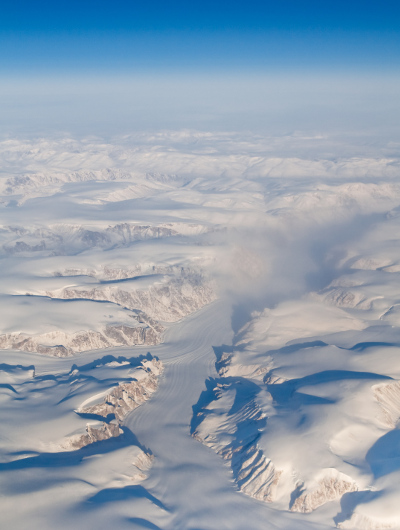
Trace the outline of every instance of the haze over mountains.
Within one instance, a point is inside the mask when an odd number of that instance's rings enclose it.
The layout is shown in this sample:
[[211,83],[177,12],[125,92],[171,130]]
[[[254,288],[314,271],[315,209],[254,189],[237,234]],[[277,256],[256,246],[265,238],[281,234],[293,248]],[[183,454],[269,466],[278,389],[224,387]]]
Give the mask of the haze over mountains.
[[400,527],[399,491],[400,345],[400,248],[399,244],[400,198],[398,144],[357,139],[346,142],[332,135],[292,135],[276,137],[183,130],[179,132],[144,133],[112,139],[61,137],[1,140],[0,318],[0,420],[3,427],[0,443],[1,514],[5,528],[31,529],[114,528],[188,529],[343,528],[379,529]]

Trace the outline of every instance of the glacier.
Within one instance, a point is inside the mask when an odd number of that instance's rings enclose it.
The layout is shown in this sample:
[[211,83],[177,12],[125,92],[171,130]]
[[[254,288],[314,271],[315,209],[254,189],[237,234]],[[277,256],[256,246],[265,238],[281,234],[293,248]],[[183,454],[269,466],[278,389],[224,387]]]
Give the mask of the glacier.
[[0,140],[0,263],[0,425],[0,508],[5,529],[142,528],[170,530],[317,529],[337,528],[378,529],[399,528],[400,418],[400,230],[400,160],[394,146],[345,141],[333,136],[287,135],[274,138],[241,133],[168,131],[104,139],[96,138],[9,138]]

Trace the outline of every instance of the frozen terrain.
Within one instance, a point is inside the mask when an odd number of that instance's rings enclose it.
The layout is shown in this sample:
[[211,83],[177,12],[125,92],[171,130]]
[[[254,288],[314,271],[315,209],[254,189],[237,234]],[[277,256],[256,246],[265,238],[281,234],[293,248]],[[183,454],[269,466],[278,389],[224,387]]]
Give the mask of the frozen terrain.
[[31,530],[94,528],[189,530],[327,529],[331,528],[400,529],[400,160],[397,146],[348,141],[345,146],[339,138],[297,135],[278,138],[183,131],[135,135],[106,142],[96,138],[12,139],[0,141],[0,403],[0,504],[2,527]]

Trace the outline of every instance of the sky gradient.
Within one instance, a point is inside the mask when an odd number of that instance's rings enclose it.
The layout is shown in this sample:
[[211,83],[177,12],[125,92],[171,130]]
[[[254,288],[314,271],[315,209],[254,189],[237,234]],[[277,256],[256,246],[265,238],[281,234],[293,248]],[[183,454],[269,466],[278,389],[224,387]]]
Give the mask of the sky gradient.
[[16,0],[3,5],[0,20],[0,134],[59,131],[98,134],[144,129],[175,128],[268,130],[284,134],[299,130],[323,131],[328,130],[394,130],[400,119],[399,95],[400,83],[400,3],[396,1],[289,0],[263,1],[146,1],[33,1]]
[[259,71],[292,70],[301,68],[314,69],[358,69],[364,71],[371,67],[390,70],[400,66],[400,3],[393,1],[318,1],[314,0],[240,1],[213,1],[191,2],[175,0],[169,1],[98,1],[88,0],[84,2],[62,0],[58,2],[17,0],[3,5],[0,23],[0,68],[4,71],[100,71],[105,69],[128,72],[165,70],[202,71],[224,70],[229,71],[240,69]]

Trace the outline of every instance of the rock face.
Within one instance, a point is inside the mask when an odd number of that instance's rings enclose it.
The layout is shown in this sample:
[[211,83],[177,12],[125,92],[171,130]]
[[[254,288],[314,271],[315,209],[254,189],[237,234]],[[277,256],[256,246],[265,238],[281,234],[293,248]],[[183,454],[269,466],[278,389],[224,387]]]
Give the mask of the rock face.
[[186,271],[182,266],[150,263],[138,263],[124,268],[115,266],[105,265],[100,268],[66,268],[58,270],[53,273],[55,277],[88,276],[94,278],[100,281],[111,281],[133,279],[142,276],[167,275],[177,277]]
[[90,249],[110,249],[127,247],[139,241],[168,238],[183,235],[200,234],[208,230],[204,225],[184,223],[166,223],[158,225],[147,225],[128,223],[121,223],[114,225],[105,225],[97,227],[82,225],[71,225],[67,224],[28,228],[20,226],[10,226],[2,227],[0,234],[6,241],[2,245],[3,252],[7,254],[38,253],[61,255],[77,254]]
[[4,196],[13,196],[18,198],[18,205],[23,204],[27,200],[36,197],[50,196],[59,191],[66,183],[81,183],[93,181],[98,181],[118,182],[131,181],[131,185],[123,185],[122,189],[118,189],[113,192],[101,193],[92,197],[88,198],[83,202],[98,204],[106,202],[149,196],[169,187],[160,182],[153,181],[144,177],[139,178],[136,172],[133,174],[129,172],[116,169],[106,169],[90,171],[48,171],[47,168],[40,172],[31,172],[8,178],[1,182],[0,191]]
[[[265,423],[265,415],[258,406],[254,399],[238,407],[233,414],[234,404],[240,402],[241,393],[252,392],[251,388],[243,389],[240,382],[229,383],[225,384],[220,382],[213,387],[210,394],[210,401],[194,418],[197,424],[196,428],[192,433],[193,437],[205,444],[230,463],[234,478],[239,490],[248,495],[266,502],[271,502],[275,499],[276,491],[281,471],[277,470],[271,460],[265,456],[263,451],[258,445],[259,431]],[[227,405],[226,412],[221,412],[223,406]]]
[[335,288],[327,292],[326,296],[326,300],[333,305],[340,307],[349,308],[370,309],[371,305],[371,301],[365,299],[362,293],[352,291],[348,289],[342,288]]
[[[132,380],[129,382],[120,383],[109,392],[101,403],[87,406],[85,404],[92,401],[97,398],[87,400],[76,412],[82,415],[88,414],[106,418],[110,415],[114,415],[115,419],[95,424],[86,424],[86,434],[71,436],[61,444],[62,450],[77,450],[92,443],[118,437],[123,432],[120,426],[127,415],[139,406],[148,400],[158,388],[158,381],[163,371],[163,366],[162,362],[154,358],[143,360],[140,366],[135,369],[132,374]],[[143,460],[140,464],[140,469],[145,469],[151,462],[150,456],[144,453]]]
[[45,291],[45,295],[52,298],[65,299],[81,299],[111,302],[128,309],[142,311],[154,319],[166,322],[174,322],[200,309],[216,299],[216,295],[211,284],[205,280],[201,273],[192,271],[184,271],[179,278],[171,278],[161,283],[157,283],[146,289],[130,288],[125,288],[121,285],[114,285],[100,286],[89,289],[82,288],[78,286],[55,291]]
[[[153,325],[139,325],[134,327],[130,327],[125,325],[113,326],[107,326],[101,331],[88,330],[70,334],[61,331],[57,331],[34,336],[29,336],[22,333],[12,333],[0,335],[0,349],[13,349],[37,353],[59,357],[64,357],[71,356],[77,353],[92,350],[120,346],[149,345],[159,344],[162,340],[162,332],[164,329],[159,323],[153,323]],[[145,323],[144,317],[141,318],[142,323]],[[151,323],[151,319],[146,321]]]
[[[253,313],[250,321],[236,335],[232,347],[221,347],[221,351],[216,350],[216,369],[220,377],[207,383],[208,390],[199,398],[199,410],[195,407],[193,436],[212,449],[230,463],[234,479],[240,491],[264,502],[275,502],[277,507],[294,512],[310,513],[329,502],[338,501],[343,495],[353,493],[365,488],[365,482],[360,484],[346,461],[345,465],[335,452],[347,451],[349,446],[346,433],[344,446],[330,443],[343,423],[343,417],[353,425],[359,413],[350,388],[357,388],[359,379],[364,380],[365,401],[372,401],[371,388],[373,380],[381,376],[342,369],[346,350],[333,347],[323,340],[325,335],[336,328],[337,334],[348,329],[363,330],[364,324],[341,310],[313,300],[300,305],[284,303],[276,308]],[[315,365],[325,365],[325,370],[315,373]],[[345,383],[335,384],[343,379]],[[344,385],[348,393],[343,392]]]
[[275,500],[278,482],[282,472],[277,470],[271,460],[265,457],[259,447],[255,446],[242,451],[240,455],[239,462],[233,461],[234,472],[237,477],[237,483],[240,491],[258,500],[266,502],[271,502]]
[[147,478],[147,472],[152,466],[154,460],[154,456],[141,450],[133,463],[132,463],[135,468],[135,471],[131,478],[134,483],[139,483]]
[[373,387],[374,395],[381,407],[383,412],[383,418],[386,425],[391,428],[395,428],[397,423],[400,418],[400,381],[386,384],[377,385]]
[[81,435],[77,435],[69,439],[63,446],[64,449],[69,450],[76,450],[86,446],[93,443],[106,440],[114,437],[118,437],[122,432],[118,424],[110,423],[108,424],[103,422],[102,424],[95,426],[91,424],[87,424],[86,429],[86,434]]
[[295,500],[291,508],[291,511],[309,513],[327,502],[341,498],[345,493],[357,491],[358,487],[354,481],[349,477],[333,469],[331,470],[327,470],[326,475],[322,478],[312,487],[308,489],[298,497]]
[[[125,268],[109,267],[105,266],[98,269],[69,268],[52,274],[53,284],[70,285],[56,290],[44,290],[40,280],[40,288],[27,292],[21,287],[22,296],[26,296],[27,302],[11,297],[12,303],[27,306],[37,304],[43,321],[37,333],[32,332],[32,327],[21,318],[17,321],[18,311],[10,311],[11,315],[15,314],[14,322],[5,325],[5,330],[12,330],[0,335],[0,349],[15,349],[60,357],[64,357],[91,350],[123,346],[146,345],[155,345],[162,342],[165,328],[160,322],[175,322],[200,309],[216,299],[214,284],[199,270],[193,270],[188,267],[148,265],[144,264]],[[70,311],[73,318],[72,324],[68,318],[64,319],[63,306],[65,299],[69,302],[68,310],[75,304],[76,312]],[[76,306],[83,300],[93,306],[93,310]],[[83,308],[82,320],[76,316]],[[55,304],[51,307],[48,305],[42,309],[44,303]],[[27,324],[27,331],[19,327]],[[102,310],[103,305],[97,302],[107,302]],[[71,286],[71,276],[75,284]]]
[[3,251],[8,254],[15,254],[45,251],[60,254],[78,253],[93,248],[108,249],[112,247],[125,247],[135,242],[144,240],[165,238],[179,235],[179,232],[167,226],[140,225],[124,223],[96,229],[79,225],[56,225],[46,228],[28,229],[21,227],[5,227],[3,237],[7,234],[9,241],[3,244]]
[[110,414],[114,414],[118,422],[122,422],[125,416],[130,412],[149,399],[153,393],[157,390],[158,384],[158,379],[163,370],[163,365],[161,361],[154,359],[150,361],[142,361],[142,367],[134,372],[134,377],[131,382],[125,383],[121,383],[117,386],[107,395],[102,403],[97,404],[90,406],[85,406],[78,409],[77,412],[83,414],[92,414],[107,418]]

